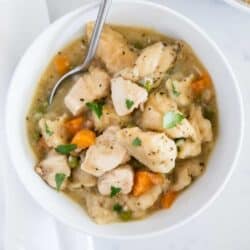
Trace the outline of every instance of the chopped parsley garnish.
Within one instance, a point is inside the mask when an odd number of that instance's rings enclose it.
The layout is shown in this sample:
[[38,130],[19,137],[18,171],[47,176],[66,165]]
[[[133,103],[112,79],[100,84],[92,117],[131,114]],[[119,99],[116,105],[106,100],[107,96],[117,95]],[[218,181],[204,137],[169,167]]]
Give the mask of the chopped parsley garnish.
[[144,87],[148,93],[150,92],[153,86],[153,84],[152,80],[146,79],[141,79],[143,80],[139,80],[138,83]]
[[163,118],[163,127],[168,129],[172,128],[181,123],[184,118],[184,115],[180,113],[172,111],[165,113],[164,117]]
[[101,118],[103,111],[103,107],[104,103],[102,102],[89,102],[85,104],[87,105],[86,106],[93,112],[94,112],[99,119]]
[[65,145],[60,145],[55,148],[56,152],[60,153],[61,154],[68,155],[69,153],[77,148],[76,144],[63,144]]
[[172,90],[173,95],[177,97],[180,96],[180,93],[177,89],[174,83],[174,81],[171,82]]
[[136,147],[139,146],[141,146],[142,143],[140,138],[136,137],[132,142],[132,145]]
[[117,204],[114,204],[113,209],[113,211],[116,211],[118,213],[122,212],[123,208],[119,203],[115,203]]
[[111,186],[111,190],[110,195],[111,198],[117,195],[121,190],[121,188],[117,187]]
[[131,99],[126,99],[126,105],[127,109],[129,109],[134,105],[134,101],[130,100]]
[[48,136],[52,136],[53,135],[53,131],[51,131],[47,123],[45,121],[45,131]]
[[56,189],[58,191],[59,191],[63,182],[65,179],[66,175],[63,173],[58,173],[55,175]]
[[147,90],[148,94],[151,90],[153,85],[151,81],[147,80],[146,81],[144,84],[144,88]]
[[124,221],[128,221],[131,220],[132,216],[132,211],[130,210],[123,210],[123,208],[119,203],[115,203],[117,204],[114,204],[113,209],[113,211],[117,212],[118,216],[119,214],[120,219]]

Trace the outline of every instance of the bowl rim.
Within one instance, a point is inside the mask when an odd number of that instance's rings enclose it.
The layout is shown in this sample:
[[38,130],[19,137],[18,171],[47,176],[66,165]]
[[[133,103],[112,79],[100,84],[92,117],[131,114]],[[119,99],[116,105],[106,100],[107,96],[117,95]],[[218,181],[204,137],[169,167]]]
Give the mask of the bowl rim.
[[138,239],[146,237],[151,237],[163,234],[178,228],[187,223],[202,213],[219,195],[222,191],[232,175],[239,157],[242,146],[245,123],[245,119],[242,96],[241,95],[238,81],[228,61],[222,52],[213,40],[194,22],[182,14],[164,5],[158,3],[150,2],[146,0],[118,0],[115,4],[124,3],[137,3],[161,9],[163,9],[181,19],[196,30],[210,45],[220,56],[233,81],[234,87],[236,91],[235,96],[238,102],[241,121],[239,128],[240,130],[240,135],[238,141],[236,142],[238,146],[234,156],[234,159],[230,166],[228,172],[217,191],[198,209],[185,219],[166,228],[148,233],[137,234],[132,236],[130,235],[109,235],[106,233],[91,233],[83,230],[57,214],[50,209],[40,200],[38,198],[33,190],[28,189],[25,183],[25,179],[20,169],[16,167],[14,160],[14,155],[15,153],[12,149],[9,135],[11,132],[7,128],[9,119],[8,110],[11,105],[11,94],[14,90],[13,88],[15,76],[19,68],[22,64],[23,59],[28,53],[31,48],[36,42],[42,36],[54,25],[67,17],[72,17],[77,13],[91,10],[97,7],[99,1],[94,1],[74,10],[63,16],[48,26],[31,44],[27,49],[18,63],[12,77],[8,91],[4,117],[5,117],[4,130],[6,134],[8,153],[10,157],[11,164],[15,169],[19,178],[27,191],[39,205],[55,218],[64,224],[71,227],[76,230],[84,233],[90,235],[108,239],[118,239],[122,240],[127,239]]
[[233,7],[249,13],[250,13],[250,4],[248,4],[244,2],[242,1],[244,0],[224,0],[225,2]]

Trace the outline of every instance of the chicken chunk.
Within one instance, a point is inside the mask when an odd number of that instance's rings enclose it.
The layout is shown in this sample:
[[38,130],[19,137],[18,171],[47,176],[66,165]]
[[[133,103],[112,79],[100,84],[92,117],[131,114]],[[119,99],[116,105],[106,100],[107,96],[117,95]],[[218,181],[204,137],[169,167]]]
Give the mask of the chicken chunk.
[[122,126],[125,124],[130,122],[131,118],[128,116],[120,116],[116,113],[112,104],[113,103],[108,103],[104,105],[102,115],[99,119],[96,115],[92,115],[92,117],[94,124],[95,129],[99,130],[97,131],[102,131],[109,127],[110,126]]
[[201,175],[203,168],[203,164],[197,159],[193,159],[191,160],[187,160],[183,162],[178,166],[176,167],[175,172],[176,181],[175,182],[171,187],[171,190],[175,191],[179,191],[191,184],[192,180],[192,178],[195,178]]
[[176,146],[173,140],[169,139],[164,133],[150,132],[145,132],[135,126],[134,128],[123,129],[117,133],[117,137],[119,142],[128,150],[129,154],[135,158],[146,166],[151,170],[155,172],[167,173],[173,169],[175,165],[175,159],[177,155],[177,151]]
[[65,97],[64,101],[66,106],[70,111],[73,115],[77,115],[84,111],[87,102],[91,102],[96,100],[102,98],[106,97],[109,93],[110,83],[110,78],[108,74],[103,70],[97,67],[90,67],[89,72],[83,74],[83,76],[79,78]]
[[133,112],[134,109],[138,108],[138,106],[146,101],[148,96],[147,92],[143,87],[139,87],[138,85],[134,83],[129,80],[124,80],[123,78],[119,77],[111,80],[111,90],[112,94],[111,95],[115,110],[119,116],[123,116]]
[[[97,57],[101,59],[104,63],[109,72],[113,74],[127,67],[132,67],[134,64],[137,57],[135,52],[131,51],[125,38],[119,33],[114,30],[110,27],[106,25],[104,26],[97,51]],[[91,35],[93,31],[94,25],[93,21],[86,24],[86,33],[88,41],[90,41]]]
[[67,116],[65,115],[59,117],[54,120],[47,119],[45,118],[41,118],[38,123],[39,128],[44,139],[48,147],[54,147],[54,148],[61,144],[65,144],[67,139],[67,132],[65,129],[64,124],[67,118]]
[[193,127],[189,121],[185,118],[180,122],[182,123],[177,124],[175,127],[167,129],[164,129],[167,135],[171,138],[184,138],[193,137],[195,133],[195,131]]
[[99,177],[97,186],[99,191],[102,195],[110,195],[111,191],[111,187],[115,187],[121,189],[120,193],[125,194],[127,194],[131,192],[133,185],[134,173],[131,166],[129,165],[124,165],[110,171]]
[[111,170],[115,168],[119,165],[127,162],[130,158],[125,147],[122,146],[117,140],[116,135],[120,129],[118,127],[112,126],[105,130],[102,135],[98,136],[96,139],[96,143],[89,148],[86,153],[86,157],[81,165],[81,169],[90,174],[98,177],[102,175],[106,172]]
[[138,77],[152,76],[157,69],[160,65],[160,63],[159,65],[163,53],[164,47],[163,43],[162,42],[158,42],[145,48],[137,59],[135,65],[134,70],[134,74],[140,76]]
[[64,177],[62,184],[60,185],[60,189],[64,189],[65,188],[67,179],[70,175],[70,169],[67,163],[67,159],[65,155],[58,154],[58,153],[53,150],[51,150],[48,154],[46,158],[39,163],[38,164],[35,168],[35,170],[51,187],[56,188],[57,188],[56,177],[57,174],[62,174]]
[[189,121],[185,118],[178,124],[174,127],[170,128],[163,128],[163,119],[164,115],[168,112],[179,112],[176,103],[168,97],[165,93],[161,92],[162,93],[155,93],[151,94],[145,106],[144,112],[142,113],[140,125],[145,129],[156,130],[154,131],[164,132],[171,138],[186,138],[194,136],[195,131]]
[[138,197],[136,197],[132,196],[132,195],[125,198],[125,203],[129,209],[136,212],[138,210],[145,210],[151,207],[152,207],[159,197],[162,192],[162,189],[160,185],[154,185],[150,190]]
[[[121,77],[127,80],[129,80],[133,82],[137,82],[139,81],[139,77],[137,73],[137,75],[135,75],[134,70],[134,68],[125,68],[123,69],[114,75],[114,77]],[[151,82],[152,80],[152,78],[148,78],[150,79]]]
[[78,167],[78,168],[72,170],[72,178],[70,187],[74,189],[75,188],[88,187],[92,187],[96,186],[97,182],[97,178],[95,176],[91,175],[88,173],[84,171]]
[[168,98],[165,93],[154,93],[150,95],[146,104],[140,121],[140,125],[141,125],[143,129],[148,129],[162,132],[163,130],[164,132],[163,123],[163,117],[165,113],[166,112],[171,111],[175,111],[177,110],[177,106],[175,102]]
[[190,86],[194,78],[193,74],[190,75],[181,80],[177,80],[169,79],[166,81],[166,87],[168,91],[170,98],[176,102],[178,106],[183,107],[190,105],[192,101],[192,95],[191,88]]
[[176,59],[176,52],[177,48],[175,45],[165,46],[162,42],[158,42],[154,44],[149,46],[143,50],[141,54],[136,61],[136,63],[134,69],[135,74],[138,74],[140,78],[148,76],[155,76],[152,78],[158,78],[170,68]]
[[159,80],[173,64],[175,62],[177,55],[178,45],[165,45],[161,42],[158,42],[145,48],[137,59],[133,68],[123,69],[119,74],[125,78],[130,80],[137,81],[142,80],[145,78],[150,78],[153,82]]

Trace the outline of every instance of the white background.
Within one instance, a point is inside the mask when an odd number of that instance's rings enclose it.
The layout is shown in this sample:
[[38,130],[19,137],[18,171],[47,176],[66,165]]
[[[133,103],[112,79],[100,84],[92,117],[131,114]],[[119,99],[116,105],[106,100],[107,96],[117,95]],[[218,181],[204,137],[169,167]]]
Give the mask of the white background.
[[[92,239],[72,230],[57,222],[33,201],[29,195],[19,182],[12,168],[6,159],[6,151],[3,139],[0,139],[1,144],[0,159],[1,174],[0,211],[0,220],[6,222],[0,224],[0,235],[4,237],[7,250],[50,250],[54,250],[103,249],[128,249],[145,250],[149,249],[194,250],[232,250],[236,249],[245,250],[250,249],[250,170],[248,153],[250,148],[249,116],[250,104],[250,13],[242,12],[227,5],[221,0],[162,0],[158,1],[186,15],[200,25],[217,43],[231,63],[239,81],[243,97],[246,114],[246,130],[243,147],[238,165],[229,183],[219,198],[201,215],[188,224],[177,230],[164,235],[148,239],[132,241],[115,241],[111,242],[107,240],[95,239],[93,244]],[[8,0],[0,0],[0,94],[1,112],[4,105],[5,94],[8,86],[8,80],[16,61],[30,41],[37,35],[34,30],[31,36],[29,27],[18,27],[18,38],[14,32],[10,32],[11,36],[7,37],[2,36],[10,26],[18,25],[15,21],[15,16],[10,12],[14,9],[9,8],[11,2],[15,4],[15,11],[24,4],[30,4],[23,18],[36,21],[39,32],[47,25],[46,21],[39,23],[37,13],[44,15],[42,20],[46,20],[44,0]],[[89,0],[47,0],[50,20],[52,21]],[[35,3],[40,3],[44,10],[40,9],[36,14],[29,12],[29,7]],[[19,42],[25,40],[25,34],[32,39],[28,39],[24,46],[18,46]],[[0,129],[0,138],[4,138],[4,131]],[[8,52],[10,42],[13,49]],[[4,213],[3,206],[6,208]]]

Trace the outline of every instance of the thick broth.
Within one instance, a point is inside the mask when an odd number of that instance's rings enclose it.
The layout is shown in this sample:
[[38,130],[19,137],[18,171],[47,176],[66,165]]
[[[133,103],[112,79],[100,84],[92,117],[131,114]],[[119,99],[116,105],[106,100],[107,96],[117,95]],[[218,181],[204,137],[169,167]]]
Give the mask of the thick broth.
[[[44,156],[44,150],[39,144],[39,138],[42,136],[38,130],[38,121],[42,116],[52,118],[59,116],[65,113],[71,116],[64,104],[64,98],[66,94],[72,86],[78,76],[72,78],[65,81],[56,96],[53,104],[48,107],[47,103],[48,97],[52,87],[59,78],[60,76],[56,70],[52,60],[43,74],[38,84],[38,86],[33,98],[32,103],[27,118],[27,127],[30,144],[38,160],[42,159]],[[125,36],[133,50],[138,51],[147,46],[157,41],[161,41],[168,44],[176,43],[175,39],[167,37],[152,30],[120,26],[112,26],[114,30],[116,30]],[[178,41],[181,46],[181,52],[178,56],[175,64],[171,71],[167,73],[166,77],[173,76],[177,79],[180,77],[178,72],[182,72],[183,75],[188,75],[192,73],[197,78],[204,73],[208,74],[206,70],[196,56],[190,47],[183,41]],[[210,152],[214,145],[217,132],[217,113],[215,93],[212,86],[212,98],[208,104],[204,103],[198,98],[194,101],[197,103],[202,105],[204,116],[210,120],[212,124],[214,137],[213,142],[203,144],[202,154],[199,157],[202,164],[205,166]],[[58,52],[58,54],[66,55],[69,59],[71,68],[73,68],[81,63],[82,63],[86,49],[86,42],[84,37],[81,37],[74,41]],[[73,191],[68,189],[64,192],[80,204],[80,205],[84,206],[83,192],[79,191]],[[160,208],[159,201],[143,215],[137,218],[142,218],[153,211],[154,211]],[[169,179],[174,178],[174,171],[168,174]],[[133,118],[135,124],[137,119],[136,112]],[[156,91],[159,91],[164,87],[160,85]],[[176,163],[177,165],[183,161],[179,159]],[[92,192],[98,192],[93,187]],[[185,108],[181,112],[186,113]]]

